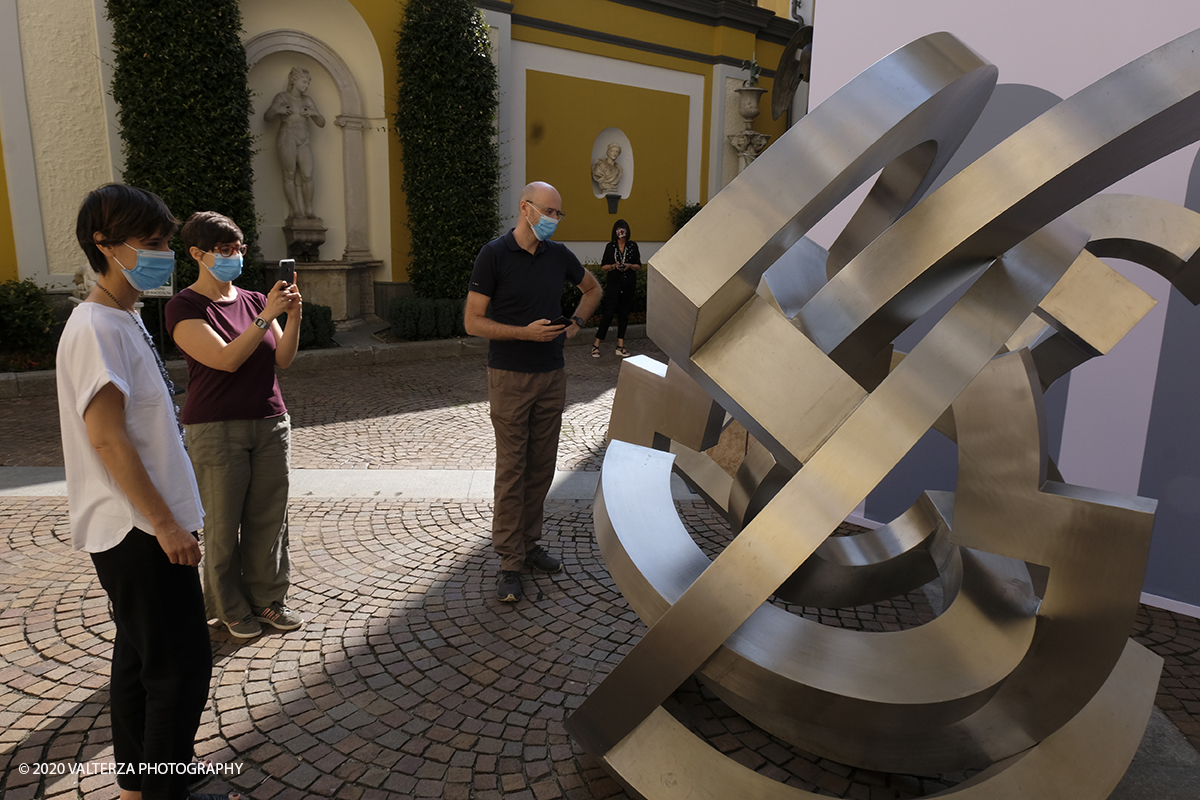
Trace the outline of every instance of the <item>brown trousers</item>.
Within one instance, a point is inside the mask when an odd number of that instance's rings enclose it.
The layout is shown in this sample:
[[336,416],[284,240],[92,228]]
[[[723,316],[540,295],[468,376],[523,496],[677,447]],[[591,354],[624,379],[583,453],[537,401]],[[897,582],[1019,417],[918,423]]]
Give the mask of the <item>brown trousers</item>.
[[527,549],[541,538],[544,501],[553,480],[566,393],[566,377],[564,369],[541,373],[524,373],[488,368],[490,413],[496,437],[496,466],[494,490],[493,548],[501,558],[501,570],[522,571]]

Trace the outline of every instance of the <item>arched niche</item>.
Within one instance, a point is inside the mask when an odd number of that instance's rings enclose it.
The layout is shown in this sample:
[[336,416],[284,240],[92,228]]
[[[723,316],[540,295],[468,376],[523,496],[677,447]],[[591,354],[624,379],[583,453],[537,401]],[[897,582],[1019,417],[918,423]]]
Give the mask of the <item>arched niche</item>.
[[365,116],[360,93],[352,72],[339,55],[322,41],[305,32],[291,29],[277,29],[258,34],[245,43],[248,69],[265,57],[278,52],[294,52],[303,54],[317,61],[333,79],[339,95],[341,112],[333,121],[343,132],[342,144],[344,187],[346,249],[342,257],[344,261],[374,261],[369,248],[368,230],[366,172],[362,132],[370,123]]
[[[621,199],[629,198],[634,177],[634,158],[632,146],[626,134],[620,129],[616,127],[608,127],[599,133],[593,143],[588,168],[598,160],[606,157],[606,151],[609,145],[616,144],[621,148],[621,154],[618,158],[618,163],[622,168],[622,175],[617,187],[617,193]],[[605,196],[600,190],[598,183],[593,178],[591,184],[593,193],[596,198],[601,198]]]

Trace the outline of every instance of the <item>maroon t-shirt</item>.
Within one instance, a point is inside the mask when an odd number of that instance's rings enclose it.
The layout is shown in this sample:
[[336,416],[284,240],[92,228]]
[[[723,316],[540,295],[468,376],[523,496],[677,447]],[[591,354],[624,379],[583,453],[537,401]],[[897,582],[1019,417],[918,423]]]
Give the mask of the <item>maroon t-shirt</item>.
[[[184,353],[189,375],[187,399],[181,413],[181,422],[191,424],[240,419],[266,419],[286,413],[275,371],[276,339],[269,328],[260,343],[238,370],[232,373],[210,368]],[[167,303],[165,311],[167,330],[172,333],[181,320],[198,319],[205,321],[225,342],[231,342],[253,325],[253,321],[266,306],[266,298],[263,294],[239,288],[234,300],[226,302],[215,301],[186,287],[178,293]]]

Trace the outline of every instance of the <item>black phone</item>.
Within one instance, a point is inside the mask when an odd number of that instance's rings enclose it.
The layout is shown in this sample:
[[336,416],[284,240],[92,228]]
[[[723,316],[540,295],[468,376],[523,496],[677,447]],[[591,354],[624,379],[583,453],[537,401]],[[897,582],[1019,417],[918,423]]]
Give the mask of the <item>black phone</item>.
[[567,326],[571,325],[573,321],[570,317],[561,316],[551,321],[549,325],[556,326]]
[[284,259],[279,261],[279,267],[278,280],[283,281],[289,286],[295,283],[295,259]]

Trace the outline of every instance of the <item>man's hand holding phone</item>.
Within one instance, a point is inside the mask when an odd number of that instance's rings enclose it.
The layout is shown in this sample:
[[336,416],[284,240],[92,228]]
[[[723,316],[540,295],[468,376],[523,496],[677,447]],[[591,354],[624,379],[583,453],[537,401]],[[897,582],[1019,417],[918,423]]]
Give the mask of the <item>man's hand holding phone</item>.
[[574,323],[570,318],[561,316],[553,320],[541,319],[533,322],[526,326],[527,333],[523,338],[533,341],[551,341],[563,333],[564,328],[568,328]]
[[[549,323],[553,326],[561,326],[566,328],[566,334],[568,339],[573,337],[578,331],[580,327],[577,322],[573,317],[560,316]],[[574,325],[574,331],[570,328]]]

